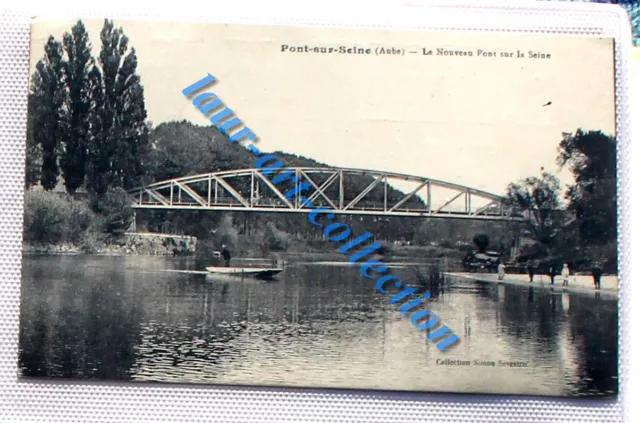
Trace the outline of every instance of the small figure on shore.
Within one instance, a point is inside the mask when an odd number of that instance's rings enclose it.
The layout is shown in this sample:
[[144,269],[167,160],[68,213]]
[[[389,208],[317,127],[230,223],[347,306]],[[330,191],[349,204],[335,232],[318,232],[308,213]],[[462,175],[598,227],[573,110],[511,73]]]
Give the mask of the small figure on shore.
[[593,265],[592,273],[594,281],[594,288],[598,291],[601,287],[601,282],[602,270],[599,263],[597,262]]
[[557,273],[556,274],[556,269],[554,265],[552,264],[551,263],[548,271],[548,275],[550,278],[550,284],[553,285],[554,285],[554,280]]
[[503,280],[505,276],[506,272],[506,267],[505,265],[501,260],[498,265],[498,278],[499,280]]
[[226,245],[222,245],[222,256],[224,260],[225,264],[225,267],[230,267],[231,254],[229,250]]
[[529,276],[529,282],[533,282],[533,281],[535,274],[535,266],[533,262],[529,260],[530,261],[527,261],[526,269]]
[[569,282],[570,270],[567,263],[564,263],[561,273],[563,283],[561,284],[564,286],[568,286],[569,284]]

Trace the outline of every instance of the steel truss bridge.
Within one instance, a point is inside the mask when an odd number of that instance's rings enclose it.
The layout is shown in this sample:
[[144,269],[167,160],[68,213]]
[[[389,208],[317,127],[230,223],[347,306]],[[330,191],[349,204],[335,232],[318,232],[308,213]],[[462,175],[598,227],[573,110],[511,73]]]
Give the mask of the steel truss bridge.
[[[312,167],[288,168],[296,177],[297,183],[309,183],[308,189],[286,196],[287,192],[295,187],[294,182],[275,184],[272,180],[278,172],[267,176],[262,173],[266,170],[254,168],[215,172],[182,177],[155,183],[129,191],[134,209],[186,210],[207,210],[279,213],[307,213],[319,206],[325,206],[335,214],[348,215],[402,216],[490,220],[520,220],[522,215],[509,208],[505,198],[491,193],[464,186],[423,177],[375,170],[346,168]],[[313,205],[304,204],[305,196]]]

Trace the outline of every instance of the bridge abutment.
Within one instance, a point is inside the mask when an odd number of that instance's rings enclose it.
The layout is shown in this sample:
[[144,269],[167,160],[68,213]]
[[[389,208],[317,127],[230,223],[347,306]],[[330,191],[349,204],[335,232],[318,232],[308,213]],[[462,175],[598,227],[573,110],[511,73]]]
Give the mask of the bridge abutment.
[[124,242],[124,252],[129,255],[191,255],[196,253],[197,238],[192,236],[187,236],[157,233],[140,233],[126,232]]

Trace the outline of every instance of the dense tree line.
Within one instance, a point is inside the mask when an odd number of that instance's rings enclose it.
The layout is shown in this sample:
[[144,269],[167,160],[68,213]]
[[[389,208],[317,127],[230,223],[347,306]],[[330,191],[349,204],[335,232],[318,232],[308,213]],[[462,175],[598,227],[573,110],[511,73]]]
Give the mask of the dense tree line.
[[[535,258],[546,258],[571,262],[575,267],[588,266],[594,261],[601,261],[604,267],[613,272],[617,270],[617,187],[616,183],[617,167],[616,157],[617,151],[615,138],[600,131],[587,131],[579,129],[572,133],[564,133],[558,147],[557,165],[567,167],[573,175],[575,181],[563,190],[557,178],[549,173],[543,172],[541,177],[529,177],[508,186],[508,198],[513,205],[526,212],[524,234],[535,239],[536,243],[529,254]],[[566,209],[562,211],[561,202],[563,196],[567,203]]]
[[44,46],[45,55],[37,64],[31,79],[29,105],[26,188],[40,184],[44,190],[53,190],[62,179],[67,193],[72,194],[82,187],[99,198],[111,189],[130,189],[139,184],[146,173],[145,160],[149,152],[149,131],[146,121],[147,116],[144,99],[144,91],[137,71],[137,56],[122,28],[115,28],[113,21],[105,20],[100,36],[101,46],[97,59],[92,56],[90,39],[84,25],[80,20],[58,41],[51,35]]

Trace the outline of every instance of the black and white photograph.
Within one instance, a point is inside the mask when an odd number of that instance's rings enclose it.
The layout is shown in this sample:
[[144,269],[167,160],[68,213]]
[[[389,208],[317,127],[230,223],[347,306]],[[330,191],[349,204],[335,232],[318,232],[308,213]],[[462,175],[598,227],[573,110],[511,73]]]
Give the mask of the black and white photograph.
[[35,19],[32,24],[27,132],[18,375],[24,379],[48,379],[429,392],[505,394],[604,399],[618,396],[618,304],[617,159],[614,42],[612,38],[237,24],[85,19]]

